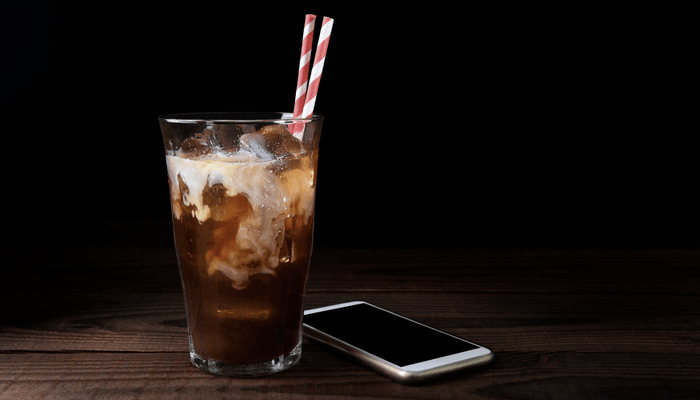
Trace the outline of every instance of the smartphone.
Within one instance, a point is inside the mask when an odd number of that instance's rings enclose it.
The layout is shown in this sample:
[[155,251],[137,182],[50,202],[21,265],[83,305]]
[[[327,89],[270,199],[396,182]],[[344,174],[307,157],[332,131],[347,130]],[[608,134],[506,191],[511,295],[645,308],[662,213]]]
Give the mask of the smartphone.
[[468,369],[487,365],[494,357],[493,353],[487,348],[371,304],[366,302],[354,301],[304,311],[303,332],[305,336],[346,354],[374,370],[404,384],[419,384],[456,373]]

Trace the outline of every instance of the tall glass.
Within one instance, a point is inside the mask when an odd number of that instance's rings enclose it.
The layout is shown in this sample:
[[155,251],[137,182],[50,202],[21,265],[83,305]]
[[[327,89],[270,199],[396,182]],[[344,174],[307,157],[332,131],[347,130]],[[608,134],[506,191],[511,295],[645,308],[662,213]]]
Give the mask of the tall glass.
[[165,148],[171,199],[175,243],[186,307],[191,360],[194,366],[212,374],[232,376],[254,376],[270,374],[292,367],[301,357],[303,304],[311,254],[319,146],[323,117],[314,113],[313,118],[293,120],[291,113],[200,113],[167,115],[159,117]]

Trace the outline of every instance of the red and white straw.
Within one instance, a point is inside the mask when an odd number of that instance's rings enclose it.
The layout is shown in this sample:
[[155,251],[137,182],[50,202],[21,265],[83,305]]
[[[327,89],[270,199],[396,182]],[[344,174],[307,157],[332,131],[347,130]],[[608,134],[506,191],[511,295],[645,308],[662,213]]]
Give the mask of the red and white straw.
[[[333,19],[324,16],[318,40],[313,66],[311,70],[311,75],[308,82],[308,91],[304,83],[305,98],[301,112],[298,116],[297,113],[297,107],[299,103],[299,82],[297,86],[297,97],[295,103],[294,118],[308,118],[312,116],[315,104],[323,68],[325,61],[333,23]],[[292,128],[292,132],[299,140],[303,135],[303,124],[296,124]],[[303,80],[301,67],[303,62],[304,52],[304,48],[302,48],[302,62],[300,62],[299,81]],[[307,15],[307,22],[310,16]]]
[[308,118],[312,115],[319,87],[322,71],[325,61],[333,23],[333,19],[326,17],[324,17],[319,37],[313,66],[311,72],[311,76],[309,80],[309,85],[303,110],[300,118]]
[[295,104],[293,114],[293,118],[300,118],[305,101],[309,71],[309,66],[311,55],[314,32],[314,28],[316,16],[308,13],[306,16],[304,27],[301,53],[299,66]]

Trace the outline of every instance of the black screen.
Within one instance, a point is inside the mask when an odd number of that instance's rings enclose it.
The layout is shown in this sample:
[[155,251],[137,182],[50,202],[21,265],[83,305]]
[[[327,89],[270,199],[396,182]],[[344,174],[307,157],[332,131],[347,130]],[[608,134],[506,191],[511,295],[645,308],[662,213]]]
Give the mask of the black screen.
[[445,356],[478,348],[477,346],[443,332],[431,329],[377,308],[366,304],[359,304],[351,306],[305,315],[303,323],[334,337],[401,367]]

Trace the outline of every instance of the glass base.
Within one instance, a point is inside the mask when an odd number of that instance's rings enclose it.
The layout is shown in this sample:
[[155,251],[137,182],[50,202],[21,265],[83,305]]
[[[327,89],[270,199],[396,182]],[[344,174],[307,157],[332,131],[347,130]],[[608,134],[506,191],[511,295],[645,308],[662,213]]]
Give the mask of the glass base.
[[214,360],[208,360],[201,357],[193,351],[190,351],[190,358],[193,365],[197,368],[205,372],[216,375],[235,377],[254,377],[267,375],[282,371],[290,368],[297,364],[301,357],[301,342],[292,351],[289,355],[281,356],[271,360],[262,362],[241,364],[226,363]]

